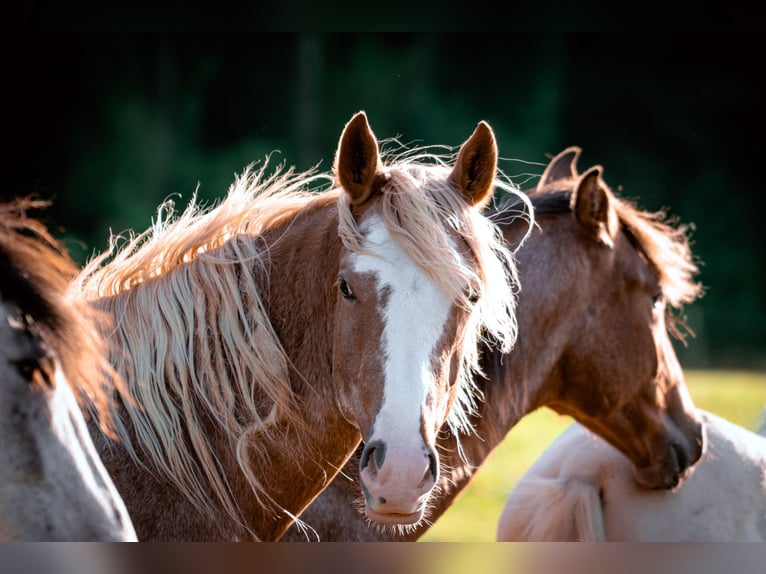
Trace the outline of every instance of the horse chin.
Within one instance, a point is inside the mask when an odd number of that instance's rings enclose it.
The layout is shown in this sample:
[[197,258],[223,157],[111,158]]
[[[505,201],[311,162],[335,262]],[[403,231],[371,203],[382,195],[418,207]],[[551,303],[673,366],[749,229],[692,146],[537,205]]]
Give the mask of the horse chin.
[[646,468],[638,468],[634,470],[634,473],[637,483],[644,488],[655,490],[671,490],[677,487],[682,481],[682,474],[677,466],[666,467],[668,466],[659,467],[653,466]]
[[396,513],[388,514],[382,514],[375,511],[368,506],[365,506],[365,511],[367,518],[376,523],[388,525],[414,525],[421,521],[424,515],[425,505],[418,510],[410,514],[400,514]]

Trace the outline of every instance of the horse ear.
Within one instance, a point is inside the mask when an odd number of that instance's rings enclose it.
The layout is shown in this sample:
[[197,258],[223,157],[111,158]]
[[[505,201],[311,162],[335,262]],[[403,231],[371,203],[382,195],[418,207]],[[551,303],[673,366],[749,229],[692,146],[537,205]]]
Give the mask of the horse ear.
[[486,122],[480,121],[473,133],[462,145],[458,154],[456,163],[450,175],[450,179],[469,202],[481,209],[491,200],[494,179],[496,175],[498,155],[496,140],[492,129]]
[[571,198],[571,207],[576,219],[587,234],[595,240],[604,244],[611,248],[618,229],[618,221],[616,212],[612,203],[614,199],[602,178],[603,167],[595,166],[586,171],[580,178]]
[[352,205],[361,205],[372,195],[374,178],[381,168],[377,140],[369,125],[365,112],[361,111],[354,115],[345,126],[339,141],[335,159],[334,172],[339,184],[350,196]]
[[577,173],[576,164],[582,149],[576,146],[572,146],[557,154],[550,162],[546,168],[539,181],[537,187],[538,190],[552,183],[562,180],[577,178]]

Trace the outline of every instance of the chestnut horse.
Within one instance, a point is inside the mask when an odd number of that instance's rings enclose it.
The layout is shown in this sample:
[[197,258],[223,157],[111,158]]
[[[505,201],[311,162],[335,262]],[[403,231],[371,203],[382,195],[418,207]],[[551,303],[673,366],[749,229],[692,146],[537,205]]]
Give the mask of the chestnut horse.
[[706,425],[707,449],[691,474],[676,489],[659,491],[642,488],[633,481],[630,465],[622,454],[577,423],[570,425],[531,466],[509,495],[500,517],[497,532],[497,541],[749,542],[766,542],[766,434],[757,434],[709,412],[699,411]]
[[[470,482],[476,470],[524,415],[544,406],[578,420],[616,447],[631,461],[637,482],[650,488],[666,489],[675,486],[703,453],[703,428],[694,408],[667,331],[682,335],[670,310],[694,300],[701,291],[684,226],[674,227],[660,214],[647,213],[612,192],[602,178],[602,169],[596,166],[580,176],[575,168],[580,149],[572,146],[554,157],[531,195],[537,227],[516,252],[522,287],[518,303],[519,339],[511,354],[492,344],[482,347],[482,366],[487,378],[476,378],[485,396],[472,422],[476,434],[460,440],[460,451],[453,435],[445,430],[438,444],[447,468],[440,481],[438,494],[432,498],[426,520],[434,522]],[[426,521],[408,529],[370,528],[357,509],[354,481],[337,478],[301,517],[325,540],[417,540],[429,526]],[[516,216],[518,204],[510,202],[493,213],[509,243],[517,246],[527,229]],[[307,540],[305,535],[292,528],[283,540]],[[357,477],[352,464],[343,471],[353,479]]]
[[498,182],[496,141],[490,126],[481,121],[453,160],[406,149],[385,163],[364,112],[358,113],[344,126],[333,166],[337,187],[320,191],[311,187],[332,175],[281,168],[271,175],[248,168],[220,204],[207,210],[193,204],[177,217],[162,207],[155,225],[120,248],[116,245],[86,266],[75,290],[114,317],[117,327],[111,334],[113,364],[128,384],[135,406],[113,394],[120,445],[95,432],[96,444],[128,507],[140,540],[275,540],[333,478],[364,438],[365,446],[358,465],[369,518],[384,523],[417,523],[439,476],[440,463],[434,439],[445,421],[455,434],[465,430],[476,399],[473,381],[479,340],[491,335],[507,350],[516,338],[514,262],[498,228],[481,213]]
[[28,199],[20,199],[0,205],[0,437],[0,540],[35,541],[135,541],[136,535],[124,504],[99,458],[89,435],[80,407],[86,397],[103,408],[106,399],[102,384],[109,373],[105,346],[97,335],[96,321],[101,319],[89,307],[75,304],[65,297],[67,286],[79,270],[60,243],[53,238],[43,223],[26,215],[27,210],[44,207],[47,203]]

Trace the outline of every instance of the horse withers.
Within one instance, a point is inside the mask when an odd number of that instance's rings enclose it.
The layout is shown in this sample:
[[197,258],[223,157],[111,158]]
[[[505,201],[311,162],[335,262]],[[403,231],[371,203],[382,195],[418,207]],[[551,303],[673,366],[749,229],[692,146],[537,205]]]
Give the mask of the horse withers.
[[[507,350],[516,338],[514,261],[496,226],[481,213],[499,181],[496,140],[489,125],[481,121],[455,157],[441,158],[418,150],[385,158],[363,111],[346,123],[337,148],[333,174],[248,168],[218,205],[204,209],[193,203],[178,217],[164,204],[153,228],[113,246],[86,266],[75,288],[78,296],[93,303],[115,320],[117,326],[109,333],[114,367],[126,380],[133,405],[114,392],[112,405],[120,444],[94,430],[95,441],[128,507],[141,540],[275,540],[334,477],[363,438],[366,444],[356,468],[362,479],[357,488],[372,521],[401,524],[418,523],[439,476],[440,458],[434,442],[444,422],[457,433],[465,430],[477,395],[472,376],[478,365],[478,342],[490,336]],[[330,180],[331,189],[316,190],[318,183]]]
[[91,309],[68,300],[65,295],[68,283],[78,270],[60,243],[52,237],[43,223],[27,216],[26,211],[46,206],[45,202],[21,199],[0,205],[0,438],[0,541],[135,541],[136,535],[124,504],[96,452],[80,408],[86,397],[95,404],[104,404],[102,384],[108,374],[105,347],[96,334],[98,317]]

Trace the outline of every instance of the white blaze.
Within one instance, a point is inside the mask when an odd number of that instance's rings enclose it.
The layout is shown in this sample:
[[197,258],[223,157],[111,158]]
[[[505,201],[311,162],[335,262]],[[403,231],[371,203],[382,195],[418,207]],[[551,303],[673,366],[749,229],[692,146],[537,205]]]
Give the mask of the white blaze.
[[429,389],[433,383],[431,356],[444,331],[451,304],[445,295],[405,253],[391,237],[382,219],[376,215],[370,218],[363,228],[367,232],[365,248],[374,255],[356,254],[352,260],[355,272],[376,274],[378,293],[387,288],[388,294],[382,314],[384,325],[382,341],[385,353],[384,377],[385,376],[383,405],[375,421],[371,438],[382,438],[390,445],[407,446],[418,448],[422,445],[421,430],[421,412]]

